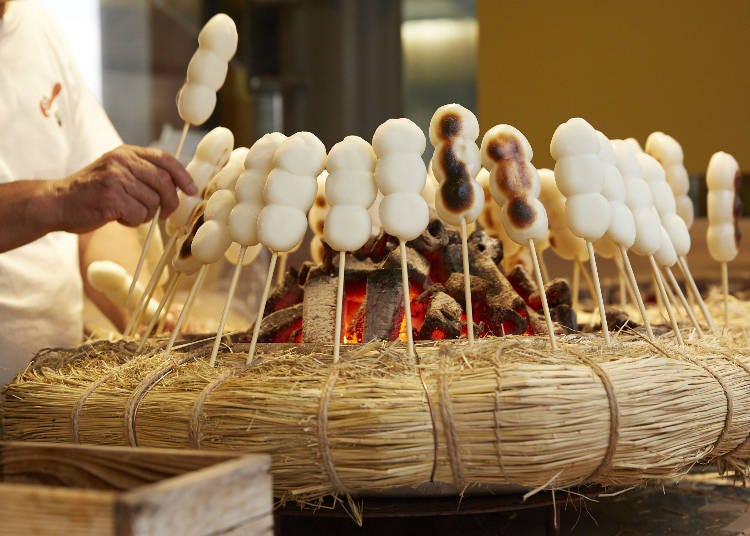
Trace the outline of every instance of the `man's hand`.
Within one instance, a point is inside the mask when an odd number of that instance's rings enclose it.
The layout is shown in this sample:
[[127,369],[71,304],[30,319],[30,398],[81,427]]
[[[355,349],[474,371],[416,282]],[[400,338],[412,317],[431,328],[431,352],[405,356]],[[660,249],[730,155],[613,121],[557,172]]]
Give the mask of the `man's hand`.
[[163,151],[157,149],[123,145],[107,153],[85,168],[68,177],[51,182],[54,204],[52,212],[57,221],[53,226],[61,230],[77,233],[86,233],[114,220],[128,226],[136,226],[153,218],[156,209],[161,205],[161,216],[165,217],[177,208],[178,202],[176,187],[191,195],[197,194],[197,188],[187,171],[174,157]]

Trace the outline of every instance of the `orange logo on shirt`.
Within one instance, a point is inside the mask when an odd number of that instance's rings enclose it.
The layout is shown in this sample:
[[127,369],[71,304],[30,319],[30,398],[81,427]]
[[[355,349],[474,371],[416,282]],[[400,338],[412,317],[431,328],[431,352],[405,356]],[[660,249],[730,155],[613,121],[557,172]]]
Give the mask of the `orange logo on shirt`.
[[39,104],[41,112],[45,117],[49,117],[54,101],[61,91],[62,87],[60,83],[56,82],[53,86],[51,95],[48,97],[44,97],[40,100]]

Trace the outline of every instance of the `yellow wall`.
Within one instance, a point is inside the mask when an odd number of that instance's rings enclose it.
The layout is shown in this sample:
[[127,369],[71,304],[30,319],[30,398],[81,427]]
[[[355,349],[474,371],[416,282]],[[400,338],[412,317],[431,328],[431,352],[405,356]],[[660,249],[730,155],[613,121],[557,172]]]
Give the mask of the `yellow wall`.
[[477,0],[479,37],[478,113],[483,131],[498,123],[510,123],[525,133],[534,147],[536,167],[549,167],[553,163],[549,154],[549,142],[556,125],[573,116],[582,116],[611,138],[634,136],[643,143],[652,130],[663,130],[682,143],[689,172],[704,172],[710,155],[719,149],[733,153],[744,169],[750,168],[750,0],[683,1],[637,0],[582,0],[564,1]]

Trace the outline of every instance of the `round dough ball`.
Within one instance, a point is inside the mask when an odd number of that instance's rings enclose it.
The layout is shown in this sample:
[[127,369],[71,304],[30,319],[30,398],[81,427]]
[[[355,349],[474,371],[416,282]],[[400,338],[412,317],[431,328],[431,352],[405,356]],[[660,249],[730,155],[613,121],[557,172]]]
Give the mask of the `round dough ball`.
[[565,206],[566,217],[569,228],[574,234],[592,242],[601,238],[608,229],[611,219],[611,211],[609,201],[599,193],[587,193],[567,198]]
[[634,243],[636,236],[636,230],[634,217],[632,212],[623,202],[615,202],[610,204],[611,210],[611,220],[606,235],[610,238],[617,244],[629,249]]
[[[126,300],[132,278],[125,268],[119,264],[112,261],[95,261],[88,266],[87,273],[87,279],[94,289],[111,295],[118,294],[122,304]],[[124,286],[124,296],[122,291]]]
[[198,271],[203,265],[194,255],[190,255],[186,257],[175,257],[172,262],[172,266],[176,271],[187,275],[191,275]]
[[734,190],[734,186],[735,178],[739,170],[739,165],[733,156],[725,152],[720,151],[713,154],[709,162],[706,176],[707,186],[709,190]]
[[552,227],[550,230],[550,244],[555,253],[564,260],[573,261],[577,260],[582,261],[588,260],[588,249],[585,241],[581,238],[576,236],[566,227],[558,228]]
[[186,167],[187,172],[191,175],[198,189],[200,195],[202,195],[204,190],[208,187],[217,172],[216,166],[206,161],[194,159]]
[[244,147],[239,147],[233,150],[227,163],[215,176],[213,180],[215,189],[234,190],[238,177],[244,170],[244,162],[248,149]]
[[571,118],[566,122],[558,126],[552,137],[550,147],[550,155],[557,161],[566,156],[590,154],[598,155],[599,151],[599,140],[595,128],[582,118]]
[[682,218],[686,225],[689,230],[692,226],[694,221],[694,208],[692,200],[686,196],[682,196],[676,199],[676,210],[678,215]]
[[207,220],[215,220],[226,224],[229,219],[229,214],[236,204],[234,193],[228,190],[216,190],[207,201],[204,214],[204,218]]
[[372,173],[368,171],[351,171],[349,172],[336,170],[331,172],[326,179],[325,190],[325,197],[329,205],[333,206],[340,205],[356,205],[367,209],[374,201],[377,195],[378,189]]
[[662,224],[669,236],[674,248],[679,256],[685,256],[689,253],[691,246],[691,239],[688,228],[683,220],[678,215],[673,213],[662,218]]
[[234,137],[231,131],[224,127],[216,127],[203,136],[196,149],[194,159],[211,163],[218,169],[223,168],[229,160],[233,150],[234,144]]
[[489,186],[492,197],[498,204],[502,205],[519,195],[531,197],[538,197],[541,191],[541,185],[536,168],[528,161],[506,161],[501,165],[495,166],[490,173],[489,182]]
[[259,203],[263,203],[263,190],[265,186],[267,175],[265,172],[252,169],[242,172],[235,183],[235,195],[238,202],[246,202],[250,201]]
[[558,159],[555,165],[554,174],[558,188],[565,197],[581,194],[600,193],[604,186],[604,167],[597,154],[580,154],[582,155],[566,156]]
[[385,232],[402,240],[407,241],[417,238],[426,228],[429,222],[429,211],[427,205],[418,192],[398,192],[383,197],[379,209],[380,222]]
[[604,176],[603,187],[601,193],[611,202],[619,201],[620,202],[624,202],[626,198],[626,191],[624,182],[620,173],[614,164],[604,164]]
[[279,132],[272,132],[264,135],[251,146],[246,156],[244,167],[247,170],[251,169],[262,171],[266,176],[273,167],[274,155],[278,147],[287,137],[283,134]]
[[304,213],[294,208],[280,205],[268,205],[263,208],[258,217],[258,237],[263,245],[272,252],[287,252],[297,247],[304,237],[308,223]]
[[335,251],[342,251],[351,252],[360,249],[370,237],[371,221],[369,214],[366,209],[360,206],[348,205],[333,205],[326,217],[323,238]]
[[223,13],[220,13],[213,16],[203,27],[199,33],[198,38],[199,47],[209,49],[219,56],[225,63],[230,61],[236,52],[238,43],[238,36],[235,23],[229,16]]
[[659,182],[653,182],[649,183],[650,188],[652,195],[654,206],[659,214],[663,217],[669,214],[674,214],[676,211],[676,201],[669,185],[664,180]]
[[652,255],[659,249],[661,242],[661,237],[660,232],[661,226],[659,217],[655,210],[652,206],[651,208],[643,208],[633,212],[636,228],[636,239],[631,249],[637,254],[646,256]]
[[320,237],[321,236],[316,235],[312,237],[310,244],[310,252],[311,258],[315,264],[322,264],[324,259],[325,247]]
[[661,236],[660,246],[654,254],[654,257],[658,265],[662,267],[670,267],[677,263],[677,255],[673,244],[668,234],[662,226],[660,229],[660,238]]
[[350,135],[334,145],[330,150],[327,157],[326,166],[329,171],[354,172],[368,172],[373,173],[377,157],[371,145],[365,140],[357,136]]
[[623,140],[612,140],[611,142],[616,158],[616,165],[624,180],[634,177],[642,178],[642,171],[636,155],[637,154],[633,149],[632,145]]
[[467,225],[475,222],[482,212],[485,204],[485,200],[484,191],[481,185],[476,181],[471,181],[470,185],[472,194],[472,201],[470,205],[467,209],[459,211],[452,210],[446,207],[441,187],[436,190],[434,200],[436,212],[441,220],[447,224],[457,228],[461,227],[461,220],[465,218]]
[[688,195],[689,191],[689,178],[686,168],[681,164],[674,164],[676,165],[671,165],[665,168],[667,182],[668,182],[675,196],[676,197]]
[[645,180],[638,178],[633,178],[633,179],[625,181],[626,193],[626,205],[633,211],[642,208],[649,208],[653,207],[653,199],[649,185]]
[[178,194],[178,207],[170,215],[167,219],[167,230],[170,235],[186,226],[191,220],[191,216],[196,210],[198,206],[204,202],[201,198],[188,196],[181,191]]
[[504,124],[500,124],[494,126],[487,131],[483,137],[480,152],[482,165],[487,169],[491,170],[495,167],[496,163],[502,160],[525,160],[530,161],[533,157],[533,151],[531,146],[526,137],[516,128],[510,125]]
[[386,196],[400,192],[407,192],[420,193],[424,187],[427,175],[425,165],[420,155],[414,152],[392,152],[380,157],[375,168],[374,177],[380,191]]
[[263,195],[263,199],[266,205],[283,205],[295,208],[305,214],[308,212],[314,201],[317,191],[317,183],[316,179],[309,175],[299,175],[291,173],[280,168],[274,168],[269,174],[264,186]]
[[716,262],[731,262],[739,254],[735,240],[735,230],[733,224],[721,224],[719,225],[709,225],[706,237],[708,249],[711,256]]
[[198,126],[203,124],[211,115],[214,111],[217,99],[216,94],[210,87],[200,84],[186,83],[180,90],[177,97],[177,106],[179,115],[182,120],[192,125]]
[[433,115],[430,121],[429,128],[429,136],[431,144],[436,148],[439,144],[448,140],[459,138],[463,138],[472,142],[478,138],[479,134],[479,126],[477,118],[470,110],[459,104],[451,103],[439,107]]
[[390,153],[404,152],[422,155],[426,147],[426,139],[424,134],[420,128],[412,121],[406,118],[401,118],[397,119],[389,119],[378,126],[373,135],[372,146],[378,157],[382,157]]
[[648,182],[666,182],[666,174],[664,169],[656,159],[645,153],[642,152],[635,154],[641,168],[643,178]]
[[660,161],[666,168],[668,164],[682,164],[684,156],[681,145],[672,137],[662,132],[657,131],[650,134],[646,140],[645,151],[650,155]]
[[707,200],[707,214],[709,225],[716,224],[724,224],[722,223],[732,224],[734,220],[733,211],[735,194],[734,191],[723,190],[708,191]]
[[248,202],[237,204],[230,213],[228,224],[231,239],[243,246],[255,246],[259,241],[258,234],[257,219],[264,205],[257,203]]
[[599,156],[603,163],[607,164],[616,165],[616,157],[610,141],[601,131],[596,131],[599,144],[598,152]]
[[228,228],[217,221],[213,220],[207,220],[197,231],[191,245],[191,250],[194,256],[203,264],[213,264],[222,258],[232,241],[230,237]]
[[529,197],[518,197],[503,206],[501,213],[503,226],[509,237],[515,242],[520,245],[527,245],[530,239],[537,240],[543,240],[547,235],[549,226],[546,212],[543,206],[538,199]]
[[[238,264],[239,260],[240,251],[243,246],[233,241],[225,253],[225,257],[227,261],[234,265]],[[246,266],[253,262],[257,257],[263,247],[258,244],[253,246],[247,247],[246,252],[243,258],[242,265]]]
[[[420,193],[430,209],[431,210],[435,210],[435,197],[439,188],[439,184],[437,180],[434,176],[431,171],[431,166],[428,167],[428,172],[424,187]],[[483,171],[487,172],[483,168],[480,172]]]
[[443,143],[436,147],[434,154],[431,160],[431,169],[436,179],[441,183],[448,179],[448,173],[461,165],[468,176],[472,179],[477,175],[481,167],[479,149],[473,141],[460,138],[458,138],[448,143]]
[[313,133],[302,131],[294,134],[279,144],[274,155],[274,167],[282,169],[293,174],[317,177],[325,167],[326,161],[326,147]]
[[187,81],[191,84],[201,84],[209,88],[215,92],[221,88],[225,81],[229,65],[210,50],[199,48],[193,55],[188,65],[187,72]]

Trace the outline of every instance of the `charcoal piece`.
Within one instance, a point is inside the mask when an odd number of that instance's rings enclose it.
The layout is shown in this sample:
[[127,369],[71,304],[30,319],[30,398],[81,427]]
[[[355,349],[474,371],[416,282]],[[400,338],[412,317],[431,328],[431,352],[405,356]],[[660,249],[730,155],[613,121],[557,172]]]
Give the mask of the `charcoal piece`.
[[503,257],[503,247],[501,241],[488,235],[483,229],[477,229],[469,235],[468,240],[469,249],[482,254],[489,256],[496,265],[502,261]]
[[550,315],[553,321],[561,326],[567,334],[579,331],[579,327],[577,321],[577,316],[575,311],[569,304],[561,303],[551,308]]
[[379,270],[368,274],[367,281],[365,305],[364,336],[364,342],[374,339],[389,340],[394,340],[398,338],[400,329],[404,316],[404,298],[400,270]]
[[[369,258],[362,259],[347,253],[345,263],[345,279],[349,280],[360,279],[365,279],[369,273],[379,268],[379,264]],[[338,275],[338,258],[333,270],[333,275]]]
[[442,292],[446,292],[446,288],[443,284],[439,283],[434,283],[419,295],[413,301],[421,303],[425,302],[429,302],[436,293]]
[[421,339],[432,339],[436,332],[440,332],[442,338],[456,338],[460,336],[461,332],[461,323],[462,307],[454,298],[443,292],[438,292],[433,295],[425,313],[424,321],[418,336]]
[[[419,284],[422,289],[428,288],[432,283],[430,276],[430,263],[424,256],[414,249],[406,247],[406,257],[407,271],[410,282]],[[401,258],[400,248],[391,251],[383,261],[381,265],[382,269],[401,269]]]
[[385,233],[381,233],[379,236],[370,238],[363,247],[352,254],[359,259],[369,258],[376,262],[382,261],[390,251],[398,247],[398,240],[391,236]]
[[[464,278],[463,274],[454,272],[448,279],[445,284],[446,292],[460,304],[464,304],[465,300]],[[483,300],[487,294],[488,290],[488,283],[482,278],[472,275],[470,277],[470,285],[472,301]]]
[[304,291],[303,308],[302,342],[311,343],[332,343],[334,339],[335,320],[336,314],[337,278],[324,275],[307,280]]
[[[562,304],[571,305],[571,295],[568,283],[563,279],[555,279],[546,285],[545,289],[548,305],[550,309]],[[538,291],[535,290],[527,299],[528,306],[537,311],[541,311],[542,307],[541,300]]]
[[[303,304],[299,303],[289,307],[281,309],[263,317],[260,327],[258,341],[261,342],[273,342],[278,333],[290,327],[302,318],[303,310]],[[254,324],[249,327],[247,334],[248,342],[254,329]]]
[[543,315],[531,310],[527,309],[528,313],[527,320],[528,327],[531,334],[536,335],[543,336],[547,337],[549,334],[547,326],[546,321]]
[[310,261],[304,261],[300,267],[299,271],[298,280],[299,284],[303,286],[311,271],[315,270],[319,265]]
[[264,311],[264,317],[275,311],[283,309],[302,302],[304,290],[299,283],[299,274],[294,268],[290,268],[284,276],[283,280],[280,284],[276,285],[269,295]]
[[628,328],[633,329],[637,328],[640,325],[630,319],[627,313],[621,310],[613,308],[609,308],[606,312],[606,317],[609,331],[617,331]]
[[475,242],[469,244],[471,274],[478,276],[486,280],[490,288],[498,292],[510,292],[517,296],[512,286],[501,272],[491,256],[478,249],[480,245]]
[[524,316],[526,313],[526,306],[524,301],[512,290],[508,290],[503,292],[494,292],[486,296],[487,310],[487,320],[498,327],[503,326],[504,334],[523,334],[527,328],[527,322]]
[[[537,301],[540,301],[538,295],[538,287],[524,266],[520,265],[516,265],[507,275],[506,278],[516,291],[525,301],[529,302],[529,299],[532,294],[537,294]],[[535,306],[534,309],[538,309]]]
[[425,230],[420,236],[413,240],[409,241],[406,245],[414,249],[424,255],[434,253],[442,249],[447,246],[450,240],[450,233],[446,228],[442,221],[438,219],[432,219]]
[[[453,273],[462,273],[463,271],[462,247],[460,243],[448,244],[442,251],[441,258],[444,273],[448,276]],[[473,273],[471,269],[472,264],[470,259],[470,272]]]
[[364,342],[363,338],[365,310],[365,302],[362,302],[352,318],[350,323],[345,329],[345,336],[347,341],[360,343]]

